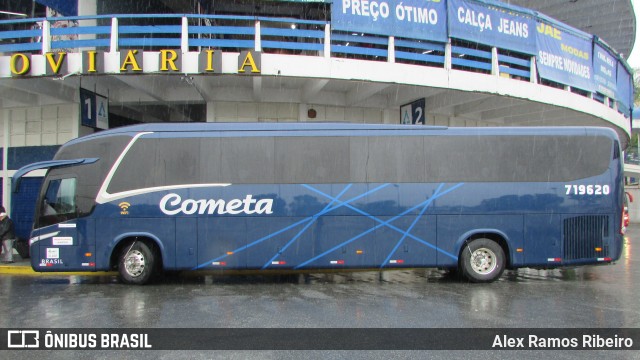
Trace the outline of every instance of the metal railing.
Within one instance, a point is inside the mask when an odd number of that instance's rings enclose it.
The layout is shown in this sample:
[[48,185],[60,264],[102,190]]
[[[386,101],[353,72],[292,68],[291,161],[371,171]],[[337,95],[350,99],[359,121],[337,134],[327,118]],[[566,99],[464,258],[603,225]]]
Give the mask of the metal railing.
[[[486,46],[450,38],[447,43],[331,30],[330,22],[281,18],[221,15],[169,14],[119,14],[112,15],[77,16],[54,18],[38,18],[0,21],[0,28],[23,28],[0,31],[0,53],[30,52],[43,54],[58,51],[82,51],[90,49],[112,52],[128,49],[156,50],[165,49],[179,49],[183,52],[198,51],[204,48],[217,48],[233,51],[252,49],[266,53],[273,53],[328,57],[338,57],[411,64],[491,74],[539,84],[534,56],[500,48]],[[617,109],[617,102],[595,92],[583,92],[562,84],[553,84],[558,87],[584,95],[610,108]],[[57,26],[62,21],[65,25]]]

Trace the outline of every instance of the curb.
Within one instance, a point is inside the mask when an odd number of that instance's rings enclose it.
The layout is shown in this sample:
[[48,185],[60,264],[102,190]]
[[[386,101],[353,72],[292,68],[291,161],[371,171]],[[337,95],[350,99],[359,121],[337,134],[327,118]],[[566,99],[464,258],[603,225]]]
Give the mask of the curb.
[[91,272],[37,272],[32,269],[30,265],[0,265],[0,275],[19,275],[42,276],[108,276],[117,275],[117,272],[110,271],[110,272],[101,271]]

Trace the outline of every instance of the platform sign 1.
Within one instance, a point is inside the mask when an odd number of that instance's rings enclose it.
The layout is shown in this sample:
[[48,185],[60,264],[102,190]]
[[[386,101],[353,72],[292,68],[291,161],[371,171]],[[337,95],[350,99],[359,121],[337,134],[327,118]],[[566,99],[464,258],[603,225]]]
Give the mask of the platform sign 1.
[[425,98],[422,98],[401,106],[400,109],[400,124],[418,124],[425,125]]
[[108,112],[108,98],[82,88],[80,90],[80,105],[81,121],[82,125],[94,128],[103,129],[109,129]]

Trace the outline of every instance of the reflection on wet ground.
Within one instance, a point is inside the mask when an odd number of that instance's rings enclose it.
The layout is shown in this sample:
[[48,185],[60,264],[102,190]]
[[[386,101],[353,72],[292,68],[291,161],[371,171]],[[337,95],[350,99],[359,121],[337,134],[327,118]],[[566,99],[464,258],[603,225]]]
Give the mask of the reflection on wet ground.
[[[554,269],[550,270],[522,269],[505,271],[500,280],[487,284],[474,284],[462,281],[448,271],[435,269],[404,269],[400,270],[281,274],[192,273],[171,273],[146,286],[123,285],[116,276],[64,276],[48,275],[24,276],[10,275],[0,276],[0,313],[21,313],[21,317],[0,317],[0,327],[20,326],[55,327],[277,327],[590,327],[640,327],[640,310],[637,305],[640,294],[640,267],[633,255],[633,241],[629,240],[621,259],[614,265]],[[628,236],[640,239],[640,227],[635,227]]]
[[[146,286],[123,285],[115,276],[0,275],[0,314],[0,328],[319,328],[640,328],[640,265],[633,255],[634,239],[640,239],[640,227],[632,227],[621,259],[616,264],[607,266],[589,266],[547,270],[529,269],[507,270],[496,283],[474,284],[461,281],[451,272],[435,269],[403,269],[399,270],[285,274],[171,273]],[[524,359],[557,358],[565,359],[639,358],[634,352],[589,351],[510,351],[497,353],[493,351],[470,352],[456,351],[404,352],[393,351],[357,352],[302,352],[289,351],[255,352],[245,351],[185,352],[139,351],[134,357],[155,360],[163,358],[206,359],[216,358],[241,359],[257,357],[282,359],[317,358],[369,359],[374,358],[470,358],[484,355],[493,358]],[[64,351],[35,351],[23,356],[24,352],[8,352],[6,358],[50,359],[89,358],[128,358],[131,354],[93,351],[83,354]]]
[[[449,283],[468,283],[454,272],[429,268],[425,269],[405,269],[378,271],[374,270],[317,272],[264,274],[258,274],[254,272],[239,272],[235,271],[230,274],[218,271],[209,273],[205,272],[193,273],[187,272],[167,273],[152,281],[156,285],[185,284],[276,284],[280,283],[297,284],[338,284],[361,283],[392,283],[396,284]],[[506,270],[497,282],[514,282],[523,283],[539,281],[596,281],[601,279],[600,274],[593,268],[606,268],[607,266],[585,266],[579,267],[552,269],[529,269]],[[58,276],[49,274],[41,277],[23,277],[37,284],[120,284],[118,277],[113,275],[97,276]],[[14,277],[20,278],[18,274]]]

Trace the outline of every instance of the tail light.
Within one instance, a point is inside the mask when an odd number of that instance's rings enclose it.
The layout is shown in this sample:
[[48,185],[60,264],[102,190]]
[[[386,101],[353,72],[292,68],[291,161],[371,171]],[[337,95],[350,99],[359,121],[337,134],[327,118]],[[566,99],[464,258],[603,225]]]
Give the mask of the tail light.
[[629,210],[625,210],[623,216],[624,221],[623,223],[625,228],[629,226],[630,222],[630,219],[628,211]]

